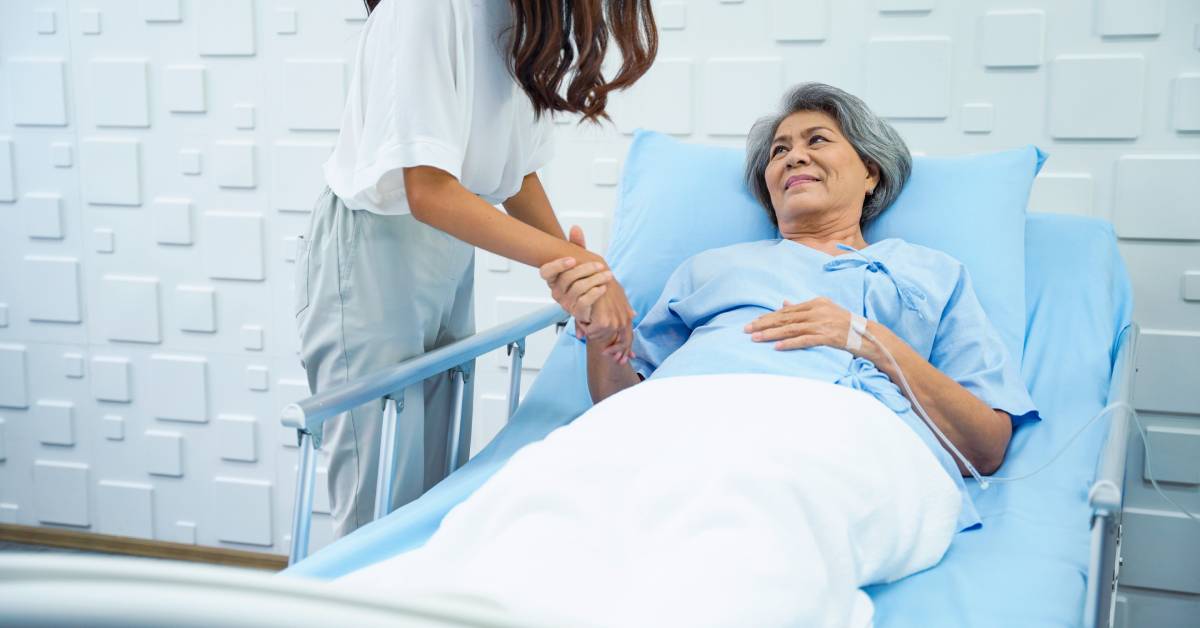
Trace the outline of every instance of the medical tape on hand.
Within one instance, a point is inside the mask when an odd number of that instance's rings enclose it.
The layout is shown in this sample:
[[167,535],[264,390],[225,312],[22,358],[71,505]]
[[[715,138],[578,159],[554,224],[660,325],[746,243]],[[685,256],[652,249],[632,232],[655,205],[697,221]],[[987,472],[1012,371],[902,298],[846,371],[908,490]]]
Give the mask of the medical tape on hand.
[[866,333],[868,321],[863,316],[851,314],[851,316],[847,339],[845,348],[851,351],[856,351],[860,349],[862,345],[863,335]]

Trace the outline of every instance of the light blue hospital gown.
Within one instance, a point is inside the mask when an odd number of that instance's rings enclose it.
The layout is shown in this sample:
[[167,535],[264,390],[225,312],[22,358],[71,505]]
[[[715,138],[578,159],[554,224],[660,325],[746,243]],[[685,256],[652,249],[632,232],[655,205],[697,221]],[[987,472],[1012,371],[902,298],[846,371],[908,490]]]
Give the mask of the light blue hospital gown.
[[753,342],[743,328],[747,323],[782,306],[784,299],[797,304],[823,295],[850,311],[886,326],[937,368],[995,409],[1011,414],[1015,425],[1040,418],[1021,379],[1018,367],[983,311],[963,265],[946,254],[897,239],[882,240],[857,251],[833,256],[786,239],[756,241],[705,251],[687,260],[671,275],[659,299],[635,329],[633,368],[645,378],[727,373],[759,373],[798,376],[840,384],[868,392],[890,408],[921,437],[959,487],[963,502],[958,529],[967,529],[981,523],[954,460],[915,412],[896,384],[870,362],[840,349],[824,346],[792,351],[776,351],[772,342]]

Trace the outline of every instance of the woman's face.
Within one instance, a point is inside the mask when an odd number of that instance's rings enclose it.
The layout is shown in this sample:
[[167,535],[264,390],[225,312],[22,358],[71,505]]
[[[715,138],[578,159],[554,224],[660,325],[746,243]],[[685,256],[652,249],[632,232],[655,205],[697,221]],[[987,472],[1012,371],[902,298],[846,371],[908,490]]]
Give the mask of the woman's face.
[[778,223],[782,231],[788,232],[792,227],[816,220],[822,223],[845,220],[857,223],[861,216],[865,196],[874,190],[878,182],[877,169],[866,165],[842,133],[839,125],[832,116],[820,111],[801,111],[788,116],[778,127],[770,149],[769,160],[764,175]]

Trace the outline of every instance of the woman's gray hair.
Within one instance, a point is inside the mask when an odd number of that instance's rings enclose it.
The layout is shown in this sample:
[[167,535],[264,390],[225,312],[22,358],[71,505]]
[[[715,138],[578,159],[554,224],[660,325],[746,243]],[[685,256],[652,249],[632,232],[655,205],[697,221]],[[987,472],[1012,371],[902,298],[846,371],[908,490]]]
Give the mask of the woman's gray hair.
[[879,170],[879,181],[873,193],[865,199],[860,224],[866,226],[888,207],[896,199],[911,172],[911,155],[904,141],[892,126],[872,112],[861,99],[842,90],[826,84],[811,82],[797,85],[784,96],[779,114],[759,119],[752,128],[747,141],[745,175],[751,192],[765,208],[773,221],[777,222],[769,189],[764,179],[764,174],[771,157],[770,153],[776,131],[785,118],[800,111],[821,111],[833,117],[840,125],[841,131],[862,160],[869,165],[874,164]]

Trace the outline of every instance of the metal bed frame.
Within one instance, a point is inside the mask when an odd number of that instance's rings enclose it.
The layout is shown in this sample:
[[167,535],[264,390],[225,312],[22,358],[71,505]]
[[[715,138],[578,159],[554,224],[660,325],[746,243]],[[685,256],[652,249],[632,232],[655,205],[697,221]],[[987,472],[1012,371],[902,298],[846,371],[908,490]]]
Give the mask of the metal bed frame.
[[[389,498],[395,472],[395,443],[397,416],[404,406],[404,388],[447,372],[454,380],[456,421],[452,422],[448,438],[447,475],[459,467],[459,441],[464,423],[472,419],[473,376],[476,358],[505,346],[511,356],[508,415],[510,419],[519,404],[521,368],[526,336],[555,324],[561,331],[568,317],[559,306],[554,305],[347,384],[330,389],[286,407],[282,414],[282,425],[297,430],[301,455],[294,506],[289,565],[307,557],[311,526],[316,454],[311,431],[333,416],[374,400],[383,401],[384,409],[375,513],[376,520],[391,511]],[[1120,403],[1112,412],[1110,429],[1089,494],[1091,512],[1091,544],[1082,627],[1112,626],[1121,559],[1120,548],[1126,460],[1131,433],[1131,402],[1138,328],[1131,324],[1120,333],[1110,380],[1107,404]]]

